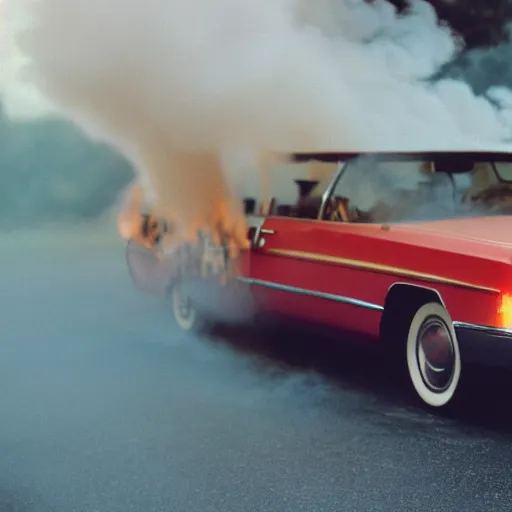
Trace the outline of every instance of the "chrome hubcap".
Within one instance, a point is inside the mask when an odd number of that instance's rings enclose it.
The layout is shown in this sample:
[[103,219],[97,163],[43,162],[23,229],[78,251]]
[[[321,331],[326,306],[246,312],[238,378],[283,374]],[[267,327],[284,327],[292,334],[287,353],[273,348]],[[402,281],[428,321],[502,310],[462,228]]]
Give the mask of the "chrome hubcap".
[[451,383],[453,378],[455,366],[455,350],[453,340],[449,328],[442,319],[436,316],[433,316],[426,319],[419,331],[417,338],[417,361],[423,381],[430,390],[437,393],[441,393],[447,390]]
[[191,302],[189,298],[180,288],[177,292],[176,296],[177,303],[177,307],[180,317],[185,320],[189,319],[192,314],[192,307]]

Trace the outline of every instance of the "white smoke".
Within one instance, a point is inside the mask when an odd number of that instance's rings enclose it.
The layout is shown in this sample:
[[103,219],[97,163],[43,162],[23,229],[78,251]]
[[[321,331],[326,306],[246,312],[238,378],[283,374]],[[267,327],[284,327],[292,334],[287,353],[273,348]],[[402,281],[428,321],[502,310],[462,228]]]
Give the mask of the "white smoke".
[[449,79],[434,84],[425,80],[455,56],[461,45],[448,28],[439,24],[432,6],[416,0],[407,16],[397,16],[393,7],[384,0],[369,2],[357,0],[131,0],[6,0],[7,7],[17,7],[5,13],[8,32],[21,32],[17,24],[22,14],[34,19],[34,26],[17,41],[31,61],[31,76],[40,89],[92,135],[103,137],[126,150],[148,178],[162,207],[173,207],[188,225],[192,223],[191,211],[234,194],[230,183],[226,182],[216,155],[226,148],[249,148],[257,154],[293,151],[334,150],[478,149],[494,147],[512,140],[510,115],[483,98],[475,96],[467,84]]
[[34,84],[24,79],[22,71],[29,61],[27,57],[22,54],[16,44],[15,39],[16,34],[26,29],[29,21],[28,12],[18,3],[9,4],[0,0],[0,90],[2,102],[5,110],[9,116],[18,120],[23,120],[37,118],[51,114],[53,106],[37,89]]
[[[510,135],[508,126],[504,127],[490,104],[473,96],[467,84],[448,80],[434,86],[419,83],[454,56],[458,44],[448,29],[439,25],[431,5],[416,1],[408,17],[397,17],[392,6],[383,0],[371,4],[358,0],[333,1],[249,0],[142,0],[131,2],[129,10],[122,0],[40,0],[33,5],[41,30],[29,35],[26,47],[34,61],[35,77],[40,85],[52,87],[58,102],[69,101],[88,110],[91,102],[112,102],[111,108],[141,110],[148,123],[154,124],[180,145],[204,149],[235,143],[270,149],[400,149],[495,143]],[[118,114],[124,123],[127,113]],[[20,7],[24,0],[14,0]]]

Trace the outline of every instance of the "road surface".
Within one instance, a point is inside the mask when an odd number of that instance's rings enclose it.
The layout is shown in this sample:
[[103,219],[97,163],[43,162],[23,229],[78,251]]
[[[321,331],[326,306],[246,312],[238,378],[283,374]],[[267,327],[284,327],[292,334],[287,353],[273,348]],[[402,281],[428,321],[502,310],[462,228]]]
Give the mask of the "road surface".
[[473,387],[483,396],[475,402],[471,398],[451,417],[434,416],[416,408],[414,402],[379,366],[378,361],[366,361],[315,340],[272,339],[243,332],[218,334],[212,339],[192,338],[174,330],[162,302],[133,290],[125,267],[122,246],[107,237],[82,231],[3,236],[0,246],[0,389],[0,512],[361,512],[510,511],[512,507],[512,421],[508,419],[510,380]]

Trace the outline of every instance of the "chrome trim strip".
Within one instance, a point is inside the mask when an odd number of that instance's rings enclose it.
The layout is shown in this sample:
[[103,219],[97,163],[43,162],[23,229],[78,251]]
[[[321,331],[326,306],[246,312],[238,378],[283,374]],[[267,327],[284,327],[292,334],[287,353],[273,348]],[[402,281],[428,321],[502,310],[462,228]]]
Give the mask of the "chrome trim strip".
[[[246,284],[260,286],[282,291],[304,295],[350,305],[376,311],[383,311],[384,307],[376,304],[335,294],[320,292],[287,285],[283,285],[268,281],[251,278],[247,278],[239,276],[237,279]],[[477,330],[491,334],[512,337],[512,329],[507,329],[468,323],[465,322],[453,321],[453,326],[456,328]]]
[[469,323],[454,321],[452,325],[456,328],[476,330],[482,332],[489,334],[494,335],[509,336],[508,337],[512,336],[512,329],[500,328]]
[[376,311],[383,311],[383,306],[352,298],[338,295],[310,290],[287,285],[284,285],[268,281],[250,278],[238,277],[239,280],[247,284],[265,287],[281,291],[303,295],[350,305]]
[[450,285],[463,288],[493,293],[500,293],[500,290],[471,283],[460,281],[445,277],[392,266],[375,263],[369,261],[349,259],[345,258],[318,253],[313,253],[284,249],[267,249],[264,253],[273,255],[304,260],[308,261],[332,264],[358,270],[365,270],[401,277],[409,278],[427,282]]

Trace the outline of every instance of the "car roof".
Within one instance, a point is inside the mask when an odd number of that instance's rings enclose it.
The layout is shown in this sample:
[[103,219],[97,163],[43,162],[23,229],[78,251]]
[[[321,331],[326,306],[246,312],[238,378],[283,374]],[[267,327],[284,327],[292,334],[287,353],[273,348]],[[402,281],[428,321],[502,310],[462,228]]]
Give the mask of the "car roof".
[[296,162],[318,161],[329,162],[341,162],[365,156],[370,157],[374,157],[380,160],[397,161],[403,160],[410,161],[430,161],[439,159],[460,160],[512,162],[512,152],[500,151],[461,151],[427,151],[423,152],[415,151],[405,151],[399,152],[395,151],[383,152],[300,152],[292,154],[292,160]]

